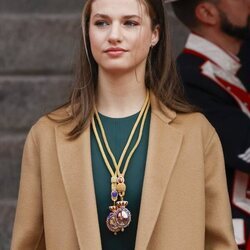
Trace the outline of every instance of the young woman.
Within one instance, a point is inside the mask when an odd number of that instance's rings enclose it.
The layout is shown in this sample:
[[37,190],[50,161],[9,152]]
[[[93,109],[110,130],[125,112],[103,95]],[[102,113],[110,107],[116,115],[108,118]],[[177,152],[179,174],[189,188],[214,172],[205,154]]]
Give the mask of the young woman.
[[201,114],[193,112],[194,108],[185,102],[171,55],[170,41],[167,31],[167,21],[162,0],[87,0],[82,15],[83,41],[76,83],[69,102],[48,116],[41,118],[32,128],[27,138],[24,151],[18,202],[11,249],[16,250],[40,249],[63,250],[85,249],[89,250],[108,249],[194,250],[208,249],[233,250],[237,249],[233,236],[221,146],[214,129]]

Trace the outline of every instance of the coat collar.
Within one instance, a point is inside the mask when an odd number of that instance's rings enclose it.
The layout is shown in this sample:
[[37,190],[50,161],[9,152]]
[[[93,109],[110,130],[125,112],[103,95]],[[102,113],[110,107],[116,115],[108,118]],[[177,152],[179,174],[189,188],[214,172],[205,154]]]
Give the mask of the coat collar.
[[[155,226],[169,181],[182,143],[182,134],[170,125],[171,121],[176,117],[176,113],[167,108],[158,102],[151,92],[151,108],[152,112],[151,119],[148,152],[144,180],[142,194],[135,249],[138,250],[146,249]],[[75,141],[67,141],[65,134],[68,129],[72,129],[72,125],[67,127],[56,127],[56,140],[58,153],[58,157],[64,185],[72,214],[79,245],[81,249],[101,249],[101,243],[95,193],[92,170],[91,161],[90,128],[88,127]]]
[[185,49],[191,50],[197,52],[206,57],[211,61],[213,62],[225,71],[229,72],[235,75],[240,68],[241,66],[239,58],[231,53],[224,50],[215,44],[198,35],[191,33],[188,38],[185,47]]

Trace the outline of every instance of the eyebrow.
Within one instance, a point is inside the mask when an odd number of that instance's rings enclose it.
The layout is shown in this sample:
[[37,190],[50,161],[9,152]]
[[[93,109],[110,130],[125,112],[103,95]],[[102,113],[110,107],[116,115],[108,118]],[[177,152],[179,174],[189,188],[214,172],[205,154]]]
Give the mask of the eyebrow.
[[[143,19],[139,16],[137,15],[126,15],[121,17],[123,18],[121,19],[127,19],[136,18]],[[103,14],[96,13],[98,14],[96,14],[92,17],[97,18],[111,18],[107,15]]]

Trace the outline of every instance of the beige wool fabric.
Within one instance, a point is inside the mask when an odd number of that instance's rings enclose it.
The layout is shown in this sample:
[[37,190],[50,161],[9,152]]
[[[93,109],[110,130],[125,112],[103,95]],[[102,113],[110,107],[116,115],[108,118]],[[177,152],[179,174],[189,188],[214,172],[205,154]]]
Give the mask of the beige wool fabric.
[[[220,141],[214,129],[200,113],[186,114],[177,114],[157,102],[151,92],[151,118],[148,153],[142,195],[135,250],[238,250],[234,240],[228,195],[226,185],[224,163]],[[101,242],[99,224],[98,219],[91,163],[90,138],[90,128],[86,129],[80,137],[73,141],[67,141],[65,135],[73,125],[62,126],[42,117],[32,128],[27,138],[23,156],[19,194],[12,241],[11,250],[78,250],[101,250]],[[66,110],[60,110],[61,114],[67,115]]]

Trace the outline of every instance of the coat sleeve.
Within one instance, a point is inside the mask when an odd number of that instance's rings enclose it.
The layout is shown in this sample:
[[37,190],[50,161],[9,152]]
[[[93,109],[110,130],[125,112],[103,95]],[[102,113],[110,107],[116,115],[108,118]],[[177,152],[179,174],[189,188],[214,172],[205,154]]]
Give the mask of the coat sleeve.
[[42,199],[41,182],[41,176],[39,160],[39,153],[38,148],[35,142],[33,134],[33,127],[28,135],[25,143],[22,162],[20,184],[19,188],[19,192],[14,225],[11,246],[11,250],[42,250],[46,249],[44,240],[43,219]]
[[208,143],[206,147],[205,154],[205,186],[206,208],[206,214],[205,221],[206,219],[205,236],[205,250],[234,250],[238,249],[234,239],[231,213],[229,200],[226,182],[226,178],[225,171],[224,160],[220,141],[216,132],[214,132]]

